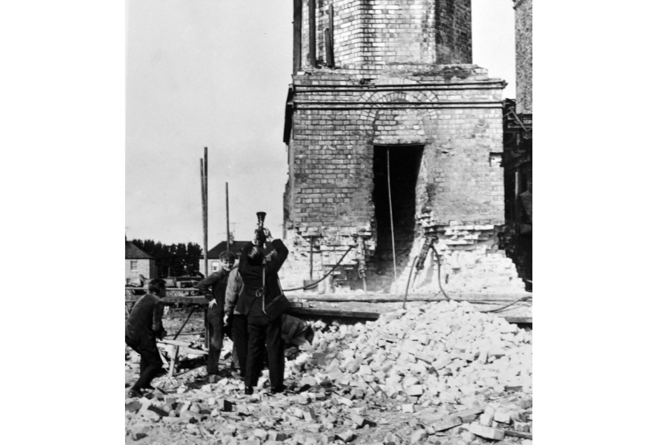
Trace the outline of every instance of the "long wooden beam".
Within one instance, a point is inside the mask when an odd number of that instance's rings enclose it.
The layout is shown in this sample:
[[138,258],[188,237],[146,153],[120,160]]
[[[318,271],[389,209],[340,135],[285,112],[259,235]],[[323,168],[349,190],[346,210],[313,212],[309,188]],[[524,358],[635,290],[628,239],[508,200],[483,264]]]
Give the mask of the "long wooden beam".
[[[401,308],[401,300],[390,302],[368,302],[344,301],[335,303],[321,302],[307,302],[291,300],[292,307],[288,310],[291,314],[317,317],[326,316],[375,320],[383,313],[393,311]],[[506,319],[509,323],[532,323],[531,304],[524,302],[494,314]],[[193,304],[207,306],[207,301],[201,296],[169,296],[162,299],[167,303]],[[472,305],[476,308],[483,311],[493,309],[491,301],[482,303],[473,302]],[[132,303],[142,296],[126,296],[126,303]],[[408,301],[413,304],[420,303],[421,300]],[[498,305],[502,306],[505,301],[497,301]]]
[[[382,303],[403,302],[404,295],[380,294],[352,295],[330,294],[294,294],[287,294],[288,300],[323,302],[351,302]],[[526,293],[501,294],[481,293],[448,293],[449,298],[458,302],[467,301],[471,303],[484,303],[511,302],[526,297],[531,297],[532,293]],[[436,301],[444,301],[444,296],[440,293],[435,293],[431,294],[415,294],[407,296],[407,301],[423,301],[427,302]],[[167,288],[168,295],[174,292],[201,292],[196,288]],[[126,287],[125,290],[139,290],[146,291],[146,288],[130,287]]]

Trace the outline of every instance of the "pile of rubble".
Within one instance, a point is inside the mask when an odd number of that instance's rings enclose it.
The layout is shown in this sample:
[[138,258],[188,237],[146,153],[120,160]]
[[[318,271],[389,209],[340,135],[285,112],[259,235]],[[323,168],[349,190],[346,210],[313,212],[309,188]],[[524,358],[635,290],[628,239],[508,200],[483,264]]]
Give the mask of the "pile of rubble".
[[[382,315],[375,323],[353,325],[313,323],[316,335],[312,344],[303,345],[299,353],[286,362],[287,394],[271,395],[264,389],[251,396],[244,396],[242,381],[226,377],[215,384],[194,385],[192,372],[188,378],[154,380],[154,385],[161,388],[139,400],[128,400],[126,404],[126,428],[129,438],[147,443],[284,444],[312,445],[334,443],[386,444],[423,443],[465,444],[490,442],[530,444],[532,427],[531,334],[497,316],[480,313],[467,303],[438,302]],[[267,380],[266,370],[259,387]]]

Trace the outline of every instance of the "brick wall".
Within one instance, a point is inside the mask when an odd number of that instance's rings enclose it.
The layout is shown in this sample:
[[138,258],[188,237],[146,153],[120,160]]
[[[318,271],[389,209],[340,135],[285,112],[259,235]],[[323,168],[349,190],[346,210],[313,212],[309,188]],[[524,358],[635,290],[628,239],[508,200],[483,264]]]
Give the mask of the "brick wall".
[[437,0],[437,6],[435,16],[435,21],[437,58],[436,62],[442,64],[472,63],[471,0]]
[[532,0],[516,0],[514,7],[515,11],[516,58],[516,109],[517,113],[532,113]]
[[[325,63],[325,55],[323,31],[328,25],[328,8],[332,3],[334,11],[334,42],[335,66],[345,68],[355,68],[374,71],[386,65],[399,64],[452,64],[472,62],[471,36],[471,0],[316,0],[316,58],[319,66]],[[302,18],[302,67],[309,67],[309,0],[304,0]]]
[[[325,12],[334,3],[335,69],[308,67],[308,0],[303,3],[302,70],[293,76],[291,103],[287,122],[290,133],[288,140],[289,178],[284,196],[284,238],[291,252],[281,274],[286,288],[299,287],[308,277],[311,260],[314,279],[322,276],[345,255],[333,279],[320,284],[321,292],[360,288],[362,274],[369,288],[403,293],[412,260],[420,251],[425,233],[439,236],[436,246],[447,292],[511,292],[524,290],[512,263],[498,247],[497,237],[504,220],[504,187],[501,155],[503,150],[502,91],[506,82],[488,77],[486,70],[471,64],[471,0],[321,0],[317,2],[317,60],[325,59],[322,31],[329,21]],[[395,169],[391,179],[403,178],[393,186],[402,190],[394,209],[401,214],[395,226],[398,280],[394,280],[394,271],[388,238],[390,217],[380,214],[385,203],[381,152],[390,160],[390,153],[405,153],[406,158],[395,157]],[[436,259],[430,254],[420,286],[426,290],[438,289]]]

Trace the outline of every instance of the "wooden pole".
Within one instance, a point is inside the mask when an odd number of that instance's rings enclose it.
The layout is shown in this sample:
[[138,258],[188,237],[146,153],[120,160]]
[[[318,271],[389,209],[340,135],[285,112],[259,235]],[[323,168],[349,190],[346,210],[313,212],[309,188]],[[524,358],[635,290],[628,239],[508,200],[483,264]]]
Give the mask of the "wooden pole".
[[[208,277],[208,152],[207,147],[204,147],[204,159],[203,163],[204,175],[204,232],[205,268],[207,271],[204,276]],[[209,348],[210,337],[209,324],[207,323],[208,315],[208,306],[205,306],[203,312],[205,331],[205,345]]]
[[296,74],[301,69],[302,47],[302,13],[303,5],[302,0],[293,0],[294,8],[294,13],[293,24],[294,28],[293,39],[293,74]]
[[204,147],[204,212],[204,248],[206,253],[205,256],[205,267],[208,271],[208,210],[208,152],[207,147]]
[[227,237],[226,235],[227,241],[227,250],[230,251],[230,232],[229,205],[229,197],[228,188],[228,184],[226,181],[226,229]]
[[309,60],[312,67],[316,67],[316,7],[315,0],[309,0]]
[[201,157],[200,162],[201,190],[202,211],[203,231],[203,273],[206,278],[208,276],[207,269],[207,235],[206,212],[206,197],[205,188],[204,165],[204,161]]

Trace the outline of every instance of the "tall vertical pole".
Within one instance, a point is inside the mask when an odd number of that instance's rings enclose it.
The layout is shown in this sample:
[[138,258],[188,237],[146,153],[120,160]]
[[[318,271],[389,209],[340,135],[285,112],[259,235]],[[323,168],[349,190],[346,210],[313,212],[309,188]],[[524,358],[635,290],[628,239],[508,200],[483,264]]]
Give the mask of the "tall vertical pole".
[[208,152],[207,147],[204,147],[204,194],[205,198],[204,217],[205,218],[204,223],[204,248],[206,253],[205,256],[205,267],[208,271],[208,211]]
[[[204,274],[206,278],[208,275],[208,162],[207,147],[204,147],[204,157],[201,161],[202,190],[203,200],[203,221],[204,255]],[[209,349],[210,336],[209,327],[207,322],[208,314],[208,307],[205,305],[203,316],[205,329],[205,344]]]
[[228,184],[226,181],[226,229],[227,237],[226,235],[227,241],[227,250],[230,251],[230,228],[229,207],[229,197],[228,188]]
[[208,276],[207,269],[207,234],[206,211],[206,201],[204,164],[204,161],[201,157],[200,162],[201,191],[202,211],[203,233],[203,273],[205,277]]

